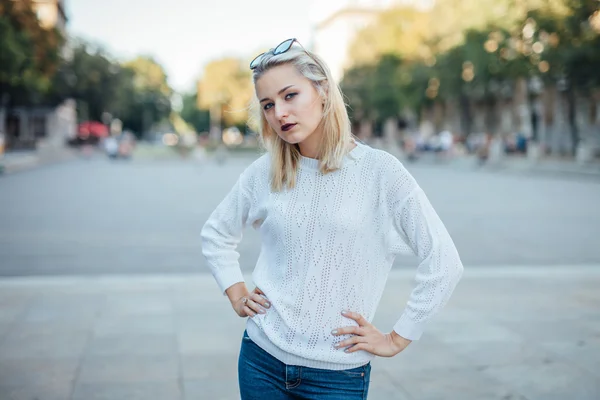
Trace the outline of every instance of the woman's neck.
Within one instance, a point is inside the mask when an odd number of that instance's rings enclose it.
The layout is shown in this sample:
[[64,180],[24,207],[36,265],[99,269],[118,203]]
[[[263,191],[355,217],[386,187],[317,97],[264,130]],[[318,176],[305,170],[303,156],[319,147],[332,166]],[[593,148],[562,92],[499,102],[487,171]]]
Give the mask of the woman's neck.
[[[307,143],[306,139],[305,141],[297,145],[301,155],[306,158],[317,159],[319,158],[319,151],[320,141],[316,143]],[[346,145],[346,154],[353,150],[357,145],[354,139],[350,139],[350,140]]]

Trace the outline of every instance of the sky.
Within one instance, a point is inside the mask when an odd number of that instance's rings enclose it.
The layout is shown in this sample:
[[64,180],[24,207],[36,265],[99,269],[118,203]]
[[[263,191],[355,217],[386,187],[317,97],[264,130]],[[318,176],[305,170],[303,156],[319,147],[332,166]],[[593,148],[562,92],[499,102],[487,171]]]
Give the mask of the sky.
[[342,5],[357,2],[357,0],[321,0],[317,8],[317,0],[178,0],[66,0],[67,28],[70,34],[84,38],[100,44],[112,55],[121,60],[131,59],[138,55],[151,55],[165,68],[170,85],[179,92],[192,92],[206,62],[220,57],[233,55],[251,60],[254,56],[290,37],[296,37],[301,43],[310,45],[312,27],[318,21],[322,20]]

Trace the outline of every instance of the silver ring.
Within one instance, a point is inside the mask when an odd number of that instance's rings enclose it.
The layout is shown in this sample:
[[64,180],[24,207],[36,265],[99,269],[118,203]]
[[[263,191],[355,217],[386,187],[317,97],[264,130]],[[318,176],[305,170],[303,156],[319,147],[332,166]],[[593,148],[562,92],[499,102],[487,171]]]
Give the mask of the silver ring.
[[242,302],[244,305],[248,302],[248,298],[247,297],[243,297],[242,300]]

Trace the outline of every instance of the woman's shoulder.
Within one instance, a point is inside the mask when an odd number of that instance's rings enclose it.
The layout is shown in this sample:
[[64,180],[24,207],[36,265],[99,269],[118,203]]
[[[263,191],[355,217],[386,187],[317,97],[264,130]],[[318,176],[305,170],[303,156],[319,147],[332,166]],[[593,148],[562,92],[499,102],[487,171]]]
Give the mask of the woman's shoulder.
[[394,197],[400,195],[404,195],[412,191],[418,184],[410,172],[406,168],[402,162],[398,157],[383,149],[376,149],[370,147],[366,155],[367,164],[374,182],[378,182],[379,187],[387,192],[394,193]]
[[249,165],[244,169],[240,175],[240,179],[241,183],[245,186],[254,186],[254,184],[269,176],[268,172],[270,167],[270,157],[267,151],[256,159]]
[[371,147],[369,145],[362,143],[362,146],[366,147],[365,155],[372,169],[377,172],[381,176],[387,176],[388,174],[395,175],[406,172],[406,169],[401,161],[396,156],[385,150]]
[[270,155],[268,151],[265,151],[247,167],[245,171],[251,174],[256,173],[261,173],[265,170],[268,170],[270,166]]

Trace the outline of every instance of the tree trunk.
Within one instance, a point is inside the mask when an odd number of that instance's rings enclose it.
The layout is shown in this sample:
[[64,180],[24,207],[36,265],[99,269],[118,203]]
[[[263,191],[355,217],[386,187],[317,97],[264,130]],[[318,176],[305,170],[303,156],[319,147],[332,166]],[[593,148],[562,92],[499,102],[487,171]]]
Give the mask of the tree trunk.
[[579,131],[576,120],[576,101],[575,92],[573,88],[569,88],[567,92],[567,96],[568,118],[569,128],[571,136],[571,155],[574,156],[579,143],[580,138]]
[[524,135],[528,138],[531,138],[532,133],[531,122],[531,112],[528,97],[528,92],[527,81],[523,78],[519,78],[515,85],[515,94],[514,99],[515,112],[517,119],[517,126],[515,127],[517,132]]
[[469,100],[467,96],[462,93],[459,98],[460,120],[460,124],[461,128],[464,133],[465,137],[468,137],[472,133],[472,122],[471,109]]
[[373,125],[371,121],[367,119],[364,119],[360,121],[360,126],[359,131],[357,136],[361,139],[361,140],[366,141],[370,140],[373,134]]
[[444,119],[443,126],[449,129],[453,134],[458,135],[462,137],[466,137],[466,132],[461,130],[460,117],[456,102],[453,100],[446,100],[444,104]]
[[485,110],[485,123],[486,131],[494,135],[498,135],[498,124],[499,126],[498,112],[497,101],[491,99],[487,99],[484,104]]
[[399,145],[398,121],[397,118],[389,118],[384,122],[383,131],[383,137],[385,145],[387,151],[396,156],[401,156],[401,149]]

